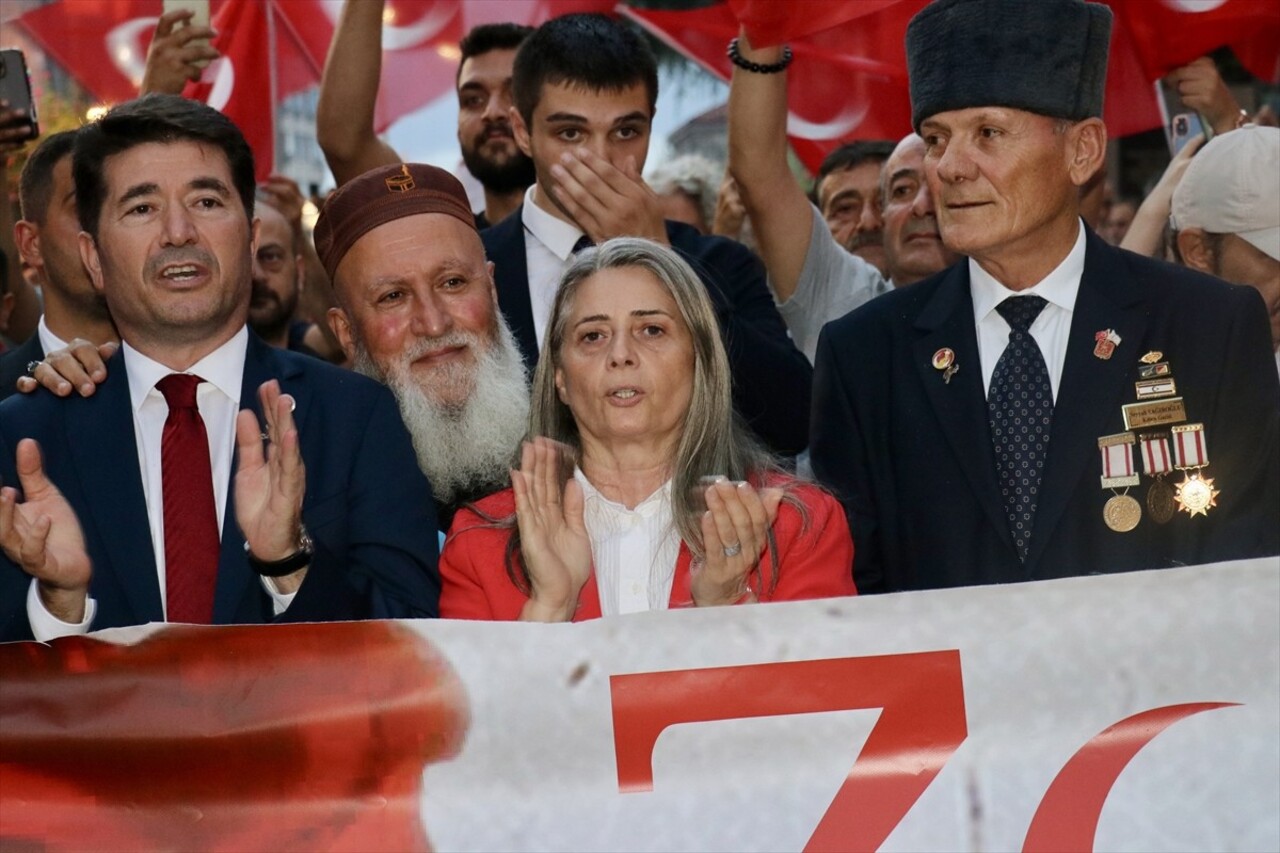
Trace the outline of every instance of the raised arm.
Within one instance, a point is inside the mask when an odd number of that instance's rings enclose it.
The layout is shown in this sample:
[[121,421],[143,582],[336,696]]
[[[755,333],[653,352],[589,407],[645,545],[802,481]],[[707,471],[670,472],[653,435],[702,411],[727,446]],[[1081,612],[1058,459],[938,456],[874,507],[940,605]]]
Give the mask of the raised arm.
[[381,32],[384,0],[346,0],[325,63],[317,110],[317,139],[338,186],[378,166],[400,162],[400,156],[374,133],[374,117],[381,70]]
[[[794,294],[803,267],[811,236],[813,209],[790,169],[787,160],[786,122],[787,110],[787,73],[758,73],[734,66],[729,98],[729,168],[753,226],[759,252],[769,273],[770,283],[779,301],[784,302]],[[743,29],[739,39],[739,52],[743,59],[763,65],[774,64],[782,59],[782,47],[752,48]]]

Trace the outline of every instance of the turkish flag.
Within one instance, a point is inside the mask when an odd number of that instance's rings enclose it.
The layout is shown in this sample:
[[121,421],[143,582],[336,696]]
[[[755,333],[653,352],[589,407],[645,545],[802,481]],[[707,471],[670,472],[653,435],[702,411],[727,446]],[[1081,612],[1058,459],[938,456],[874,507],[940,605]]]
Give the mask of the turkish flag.
[[135,98],[144,73],[147,51],[162,9],[162,0],[61,0],[27,12],[16,21],[60,65],[99,101],[110,105]]
[[257,0],[225,0],[210,24],[219,33],[212,45],[222,54],[206,68],[200,80],[186,84],[183,95],[206,103],[222,112],[239,127],[254,153],[255,177],[263,182],[274,168],[274,104],[268,50],[269,40],[268,5]]
[[[58,0],[26,13],[15,22],[34,38],[47,53],[97,99],[106,104],[120,103],[137,96],[156,23],[163,10],[162,0]],[[277,97],[284,98],[319,82],[324,52],[317,61],[297,43],[292,28],[277,26],[274,61],[277,78]],[[212,0],[212,25],[217,29],[230,0]],[[274,8],[295,6],[294,2],[280,4],[275,0],[267,0]],[[264,34],[262,45],[269,44]]]
[[[375,131],[382,132],[399,118],[453,92],[460,55],[458,45],[464,35],[476,25],[506,22],[534,26],[548,19],[575,12],[609,12],[616,6],[615,0],[529,0],[517,3],[499,0],[388,0],[384,12],[382,69],[375,113]],[[324,0],[291,0],[276,3],[281,24],[288,29],[316,67],[323,68],[342,5]]]
[[[907,23],[929,0],[873,0],[824,4],[772,2],[768,0],[730,0],[709,7],[677,12],[625,7],[624,13],[721,79],[729,80],[732,69],[724,50],[742,23],[754,45],[790,42],[796,59],[788,72],[788,133],[793,149],[808,168],[815,171],[825,154],[845,141],[856,139],[897,139],[911,131],[905,40]],[[1173,69],[1226,44],[1257,77],[1275,80],[1280,62],[1280,4],[1272,0],[1106,0],[1115,13],[1103,117],[1112,136],[1119,137],[1159,127],[1163,122],[1153,83]]]

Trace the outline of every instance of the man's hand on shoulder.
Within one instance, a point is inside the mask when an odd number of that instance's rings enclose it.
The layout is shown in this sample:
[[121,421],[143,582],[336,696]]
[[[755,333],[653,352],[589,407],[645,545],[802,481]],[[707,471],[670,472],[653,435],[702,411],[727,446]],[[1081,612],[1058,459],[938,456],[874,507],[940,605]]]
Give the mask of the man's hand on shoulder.
[[91,563],[80,526],[73,509],[58,489],[45,475],[39,445],[32,439],[23,439],[16,448],[16,469],[25,500],[19,502],[17,489],[9,484],[0,489],[0,546],[11,559],[39,582],[38,588],[42,603],[49,613],[65,623],[83,622],[91,574]]
[[29,394],[42,387],[60,397],[70,396],[74,388],[82,397],[93,396],[97,386],[106,380],[107,372],[105,364],[117,350],[119,345],[113,342],[97,345],[84,339],[76,338],[64,348],[47,353],[43,361],[35,363],[28,371],[28,375],[18,378],[16,388],[20,393]]
[[562,155],[560,162],[550,167],[555,183],[555,196],[579,225],[595,243],[622,236],[645,238],[663,244],[669,243],[658,197],[640,176],[634,158],[628,157],[621,170],[607,160],[584,148],[577,148]]
[[[305,466],[301,456],[298,432],[293,418],[294,398],[282,393],[278,381],[270,380],[259,388],[259,397],[266,422],[265,441],[257,418],[251,410],[242,410],[237,416],[236,437],[239,460],[234,482],[236,516],[252,558],[270,564],[289,558],[300,550],[302,528],[301,509],[305,492]],[[273,579],[278,591],[285,594],[298,591],[307,570],[305,566],[287,575]]]

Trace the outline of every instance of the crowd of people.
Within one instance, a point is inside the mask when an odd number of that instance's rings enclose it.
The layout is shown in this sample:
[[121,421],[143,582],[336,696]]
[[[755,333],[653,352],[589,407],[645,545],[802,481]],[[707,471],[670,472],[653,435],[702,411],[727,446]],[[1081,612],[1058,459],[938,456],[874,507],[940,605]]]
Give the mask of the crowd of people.
[[461,158],[485,191],[481,211],[447,170],[405,161],[374,133],[383,3],[347,0],[336,29],[317,109],[317,137],[338,185],[307,234],[298,187],[281,175],[255,187],[252,155],[237,127],[214,109],[176,94],[210,57],[209,32],[178,10],[160,18],[140,96],[84,127],[31,142],[9,128],[16,114],[0,104],[0,146],[31,148],[18,183],[21,217],[12,227],[27,286],[43,300],[0,367],[0,640],[41,639],[154,621],[215,623],[427,617],[564,622],[655,609],[728,605],[1043,579],[1280,555],[1280,129],[1247,123],[1208,59],[1176,71],[1171,81],[1216,135],[1183,148],[1147,199],[1107,198],[1103,98],[1111,19],[1108,7],[1082,0],[934,0],[906,32],[913,132],[899,140],[849,143],[830,154],[808,194],[787,165],[787,47],[732,42],[727,171],[699,158],[672,163],[643,179],[658,91],[657,60],[633,27],[601,15],[566,15],[537,27],[482,25],[463,38],[456,82]]

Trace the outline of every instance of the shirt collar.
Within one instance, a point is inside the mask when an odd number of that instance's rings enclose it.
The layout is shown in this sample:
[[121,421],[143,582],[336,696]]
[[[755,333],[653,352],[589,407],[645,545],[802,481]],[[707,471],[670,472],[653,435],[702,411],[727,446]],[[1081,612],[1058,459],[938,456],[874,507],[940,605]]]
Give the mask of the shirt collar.
[[37,333],[44,353],[47,355],[56,350],[63,349],[68,344],[55,334],[48,328],[44,314],[41,314],[38,323]]
[[[225,343],[183,372],[197,375],[223,393],[239,407],[248,340],[248,326],[244,326]],[[132,407],[136,413],[158,382],[175,371],[132,348],[127,341],[122,341],[126,372],[129,382]]]
[[569,258],[578,239],[585,234],[575,225],[553,215],[542,208],[534,201],[535,191],[539,185],[535,183],[526,190],[522,214],[523,224],[527,230],[563,262]]
[[1013,291],[998,281],[970,257],[968,262],[975,319],[980,321],[1008,297],[1034,294],[1069,312],[1073,312],[1084,267],[1086,242],[1084,226],[1078,224],[1077,237],[1072,249],[1059,265],[1034,286],[1020,291]]
[[575,467],[574,476],[582,487],[585,501],[598,508],[606,510],[615,515],[630,513],[638,514],[647,517],[653,516],[665,505],[669,505],[671,486],[671,480],[668,480],[654,492],[642,501],[633,509],[629,509],[624,505],[607,498],[591,484],[579,467]]

